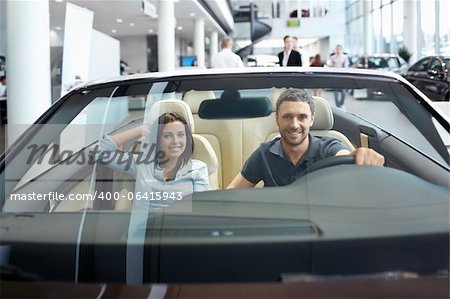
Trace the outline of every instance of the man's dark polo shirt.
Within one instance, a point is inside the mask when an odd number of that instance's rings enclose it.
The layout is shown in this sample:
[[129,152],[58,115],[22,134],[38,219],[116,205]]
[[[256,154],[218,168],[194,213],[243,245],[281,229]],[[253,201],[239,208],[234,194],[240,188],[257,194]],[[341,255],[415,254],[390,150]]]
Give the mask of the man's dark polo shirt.
[[292,183],[298,176],[301,172],[314,163],[325,158],[334,156],[341,150],[348,150],[341,142],[336,139],[329,137],[324,137],[313,136],[309,134],[309,146],[306,152],[298,162],[297,165],[293,165],[283,150],[280,137],[266,143],[262,143],[258,149],[253,153],[245,163],[241,172],[241,175],[250,182],[256,184],[262,180],[265,186],[283,186]]

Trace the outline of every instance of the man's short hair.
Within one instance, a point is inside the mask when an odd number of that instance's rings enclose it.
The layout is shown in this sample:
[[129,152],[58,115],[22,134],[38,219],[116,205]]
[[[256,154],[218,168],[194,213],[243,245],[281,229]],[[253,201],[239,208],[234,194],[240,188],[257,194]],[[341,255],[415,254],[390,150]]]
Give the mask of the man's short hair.
[[278,113],[279,108],[283,102],[289,101],[294,102],[302,102],[306,103],[310,106],[311,114],[312,115],[314,115],[315,108],[314,103],[314,101],[311,95],[304,90],[302,89],[292,88],[288,88],[280,94],[279,98],[277,99],[276,106],[276,112]]
[[286,35],[285,37],[284,35],[283,41],[287,41],[285,40],[292,37],[290,35]]

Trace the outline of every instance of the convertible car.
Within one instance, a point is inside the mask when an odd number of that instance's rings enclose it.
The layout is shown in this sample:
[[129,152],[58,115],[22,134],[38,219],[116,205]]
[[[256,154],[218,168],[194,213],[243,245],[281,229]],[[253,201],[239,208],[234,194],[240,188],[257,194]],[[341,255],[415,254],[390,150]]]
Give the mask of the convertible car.
[[[419,296],[448,297],[449,259],[450,143],[450,121],[424,94],[400,76],[371,70],[300,68],[255,68],[235,70],[204,70],[173,73],[152,73],[94,82],[77,87],[58,101],[14,142],[1,157],[0,166],[2,185],[0,225],[1,235],[1,274],[7,294],[21,294],[26,297],[41,294],[35,284],[57,284],[62,294],[70,288],[61,287],[77,283],[93,294],[105,292],[97,283],[165,286],[161,292],[196,297],[280,296],[295,297],[298,292],[312,293],[311,284],[322,294],[349,296],[408,294]],[[228,185],[241,170],[245,161],[259,145],[280,136],[275,119],[276,101],[286,88],[301,88],[314,95],[315,118],[311,135],[335,137],[350,150],[359,147],[372,148],[385,157],[385,166],[355,166],[353,156],[328,158],[310,166],[289,185],[272,187],[257,186],[252,189],[226,190]],[[143,188],[143,171],[129,172],[133,164],[152,164],[152,147],[146,151],[145,134],[162,113],[176,112],[186,119],[193,133],[193,158],[207,164],[208,190],[197,192],[180,191],[156,192]],[[114,167],[95,156],[96,151],[109,136],[129,131],[142,126],[142,134],[129,140],[117,150],[125,168]],[[347,93],[344,109],[333,107],[334,90],[352,90],[360,94],[376,91],[377,97],[372,101],[359,101]],[[351,292],[344,286],[335,287],[341,281],[361,281]],[[146,202],[164,203],[157,209],[139,209]],[[183,293],[173,285],[200,289]],[[389,281],[401,282],[400,288],[389,286]],[[213,292],[208,286],[216,286],[220,291]]]

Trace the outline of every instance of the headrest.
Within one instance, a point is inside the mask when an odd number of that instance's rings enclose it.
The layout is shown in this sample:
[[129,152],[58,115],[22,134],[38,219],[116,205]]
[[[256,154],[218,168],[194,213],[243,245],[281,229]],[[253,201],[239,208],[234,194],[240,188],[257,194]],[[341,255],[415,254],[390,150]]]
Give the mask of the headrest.
[[218,162],[217,157],[214,150],[211,145],[206,138],[202,136],[197,134],[193,134],[194,148],[192,158],[202,161],[208,165],[208,174],[210,175],[216,172],[218,168]]
[[185,93],[183,97],[183,101],[187,103],[189,106],[193,114],[198,114],[198,110],[201,102],[204,100],[211,99],[215,99],[215,95],[214,95],[213,91],[202,91],[190,90]]
[[323,98],[315,96],[313,96],[315,108],[315,113],[314,122],[311,128],[313,130],[329,130],[333,128],[334,120],[333,115],[330,104]]
[[276,110],[276,103],[278,99],[282,92],[286,90],[286,88],[272,88],[269,94],[269,98],[271,102],[272,106],[272,112],[275,112]]
[[145,122],[151,124],[155,123],[158,118],[164,113],[171,112],[175,112],[179,114],[184,117],[189,125],[192,132],[194,132],[194,122],[191,110],[188,104],[180,100],[175,100],[171,99],[169,100],[162,100],[154,103],[146,113]]
[[225,89],[220,98],[221,101],[239,101],[241,100],[241,96],[239,92],[240,91],[238,91],[234,89],[227,89],[226,91]]

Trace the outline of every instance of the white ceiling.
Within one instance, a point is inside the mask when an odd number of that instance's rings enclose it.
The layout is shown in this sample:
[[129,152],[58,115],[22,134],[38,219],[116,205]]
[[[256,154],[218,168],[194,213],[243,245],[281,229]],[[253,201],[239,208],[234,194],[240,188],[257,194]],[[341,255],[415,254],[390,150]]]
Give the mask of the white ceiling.
[[[75,5],[86,8],[94,12],[94,29],[108,35],[113,37],[130,36],[154,34],[158,34],[158,20],[150,17],[144,14],[141,0],[50,0],[50,30],[63,30],[64,26],[65,12],[66,3],[69,2]],[[196,19],[202,17],[205,21],[205,33],[207,36],[210,31],[218,28],[217,22],[213,21],[200,4],[195,0],[175,0],[175,10],[176,26],[183,26],[182,30],[175,29],[177,36],[190,40],[193,40],[194,24]],[[115,21],[122,18],[122,24]],[[157,5],[158,1],[153,1]]]

